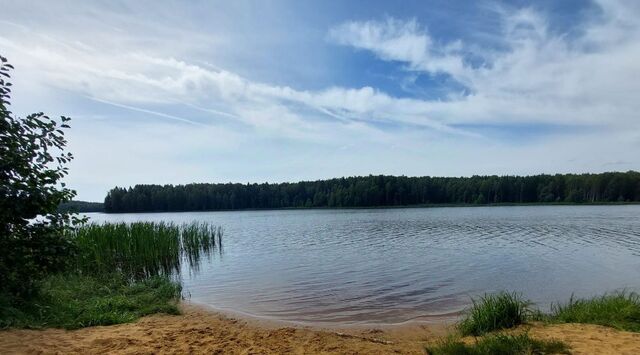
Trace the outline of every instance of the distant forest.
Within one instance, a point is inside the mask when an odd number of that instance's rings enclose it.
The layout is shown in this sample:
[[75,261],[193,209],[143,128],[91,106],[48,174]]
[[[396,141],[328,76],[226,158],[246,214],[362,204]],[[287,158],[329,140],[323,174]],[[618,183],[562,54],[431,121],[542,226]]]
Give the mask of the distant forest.
[[568,174],[521,176],[426,177],[384,176],[385,175],[339,178],[325,180],[281,183],[244,184],[234,183],[214,184],[204,183],[181,185],[137,185],[132,188],[113,188],[106,197],[103,205],[106,212],[206,211],[215,210],[264,209],[317,207],[360,207],[446,204],[552,203],[585,203],[640,202],[640,172],[630,171],[593,174]]
[[103,203],[99,202],[76,201],[70,201],[62,203],[58,207],[58,211],[63,212],[78,212],[82,213],[95,212],[104,212],[104,207]]

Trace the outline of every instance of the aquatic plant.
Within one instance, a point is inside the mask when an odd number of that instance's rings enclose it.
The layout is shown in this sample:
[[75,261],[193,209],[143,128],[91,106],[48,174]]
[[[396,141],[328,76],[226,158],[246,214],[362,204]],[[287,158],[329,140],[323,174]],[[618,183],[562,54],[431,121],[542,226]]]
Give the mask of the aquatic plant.
[[221,244],[223,232],[220,226],[216,227],[206,223],[195,223],[182,225],[182,237],[181,242],[183,253],[189,263],[190,267],[197,270],[200,263],[200,259],[202,254],[210,256],[212,251],[216,249],[221,250]]
[[458,328],[462,335],[466,336],[469,335],[478,336],[496,330],[510,328],[514,327],[525,322],[531,313],[530,307],[532,303],[522,299],[520,295],[516,293],[499,292],[501,293],[486,295],[478,299],[472,299],[473,304],[468,311],[465,318],[458,324]]
[[122,273],[134,279],[142,279],[156,275],[170,275],[179,273],[182,259],[186,260],[191,267],[197,267],[202,254],[211,255],[212,251],[221,245],[222,237],[222,228],[213,226],[206,223],[193,223],[180,225],[162,222],[137,222],[129,224],[121,223],[88,224],[77,229],[72,232],[78,248],[76,266],[79,271],[88,274],[102,274],[116,272]]

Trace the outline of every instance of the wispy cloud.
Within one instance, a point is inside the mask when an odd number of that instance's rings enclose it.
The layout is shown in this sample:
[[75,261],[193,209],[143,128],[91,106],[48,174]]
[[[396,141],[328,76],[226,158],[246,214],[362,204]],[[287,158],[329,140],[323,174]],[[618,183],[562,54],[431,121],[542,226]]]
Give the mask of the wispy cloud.
[[347,22],[333,28],[329,32],[329,36],[339,44],[352,46],[359,49],[372,51],[382,59],[387,60],[404,62],[409,64],[409,70],[425,71],[435,73],[461,74],[464,68],[463,59],[458,53],[461,48],[461,42],[455,42],[445,45],[440,45],[434,42],[425,28],[421,28],[416,19],[404,21],[388,17],[386,21]]

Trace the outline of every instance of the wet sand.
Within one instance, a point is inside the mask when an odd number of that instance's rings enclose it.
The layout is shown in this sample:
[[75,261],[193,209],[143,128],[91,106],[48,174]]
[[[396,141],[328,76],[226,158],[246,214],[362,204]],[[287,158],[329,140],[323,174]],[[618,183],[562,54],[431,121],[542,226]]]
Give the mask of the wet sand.
[[[0,331],[0,353],[5,354],[167,354],[171,353],[244,354],[425,354],[424,346],[453,331],[451,326],[413,323],[396,326],[374,327],[318,328],[236,317],[188,304],[183,306],[183,314],[178,316],[156,315],[145,317],[134,323],[110,326],[86,328],[72,331],[54,329],[40,330],[16,330]],[[640,333],[621,332],[608,328],[591,325],[565,324],[549,326],[534,325],[529,332],[535,338],[563,340],[570,345],[574,354],[640,354]]]

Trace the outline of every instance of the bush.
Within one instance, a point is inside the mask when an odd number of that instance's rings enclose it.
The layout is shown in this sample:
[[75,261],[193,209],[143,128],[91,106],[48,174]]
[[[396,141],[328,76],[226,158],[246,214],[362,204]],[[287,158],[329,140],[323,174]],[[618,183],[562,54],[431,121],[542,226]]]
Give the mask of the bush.
[[62,117],[59,122],[48,117],[42,113],[31,114],[24,118],[15,117],[9,110],[11,87],[9,71],[14,68],[0,55],[0,158],[0,232],[0,293],[9,294],[14,300],[31,297],[35,290],[34,286],[37,280],[44,275],[64,269],[73,251],[73,244],[64,238],[64,231],[77,220],[71,215],[57,212],[58,205],[75,197],[75,192],[65,187],[61,180],[68,172],[66,165],[72,158],[72,154],[63,152],[67,142],[64,137],[64,129],[68,128],[68,118]]
[[525,322],[531,313],[530,307],[531,303],[522,299],[517,293],[511,293],[501,292],[501,293],[483,296],[478,300],[474,299],[473,304],[466,316],[458,325],[461,334],[465,336],[469,335],[478,336],[495,330],[511,328],[521,324]]

